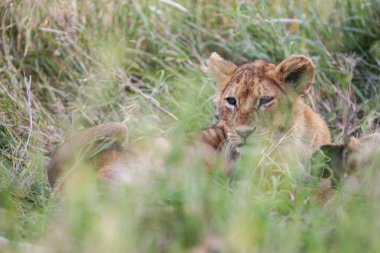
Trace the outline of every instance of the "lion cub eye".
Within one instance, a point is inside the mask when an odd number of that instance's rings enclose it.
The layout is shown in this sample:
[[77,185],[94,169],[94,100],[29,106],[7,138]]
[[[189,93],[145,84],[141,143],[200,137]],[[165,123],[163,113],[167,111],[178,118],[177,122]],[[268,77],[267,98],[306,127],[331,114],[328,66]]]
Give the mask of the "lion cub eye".
[[226,98],[226,100],[228,103],[229,104],[233,106],[236,106],[237,105],[237,101],[236,98],[231,97],[227,97],[229,98]]
[[274,97],[261,97],[259,100],[258,108],[259,107],[265,106],[266,107],[272,104]]

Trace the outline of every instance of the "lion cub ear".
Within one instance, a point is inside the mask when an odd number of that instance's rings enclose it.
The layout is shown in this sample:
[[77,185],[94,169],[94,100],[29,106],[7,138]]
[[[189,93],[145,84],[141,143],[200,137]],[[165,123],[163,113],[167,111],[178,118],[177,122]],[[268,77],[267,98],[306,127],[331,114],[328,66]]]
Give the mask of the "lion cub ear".
[[297,94],[302,95],[306,94],[311,86],[314,82],[315,76],[315,69],[314,65],[311,60],[307,57],[303,55],[292,55],[287,58],[277,65],[276,70],[278,76],[282,84],[294,90]]
[[225,60],[215,52],[213,52],[207,62],[206,66],[202,65],[202,70],[212,78],[221,84],[225,84],[229,81],[230,77],[237,68],[237,67],[234,63]]
[[356,138],[352,136],[347,138],[344,141],[345,144],[344,145],[351,151],[356,151],[359,147],[360,143],[359,139]]

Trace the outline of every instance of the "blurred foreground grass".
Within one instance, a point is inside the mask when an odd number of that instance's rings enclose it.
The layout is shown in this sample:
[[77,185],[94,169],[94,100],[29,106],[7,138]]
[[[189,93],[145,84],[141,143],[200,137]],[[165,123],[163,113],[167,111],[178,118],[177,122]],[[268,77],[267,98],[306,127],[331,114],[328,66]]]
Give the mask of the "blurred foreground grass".
[[[202,129],[211,123],[214,112],[212,97],[217,86],[201,73],[199,67],[213,50],[239,64],[260,58],[276,63],[294,52],[310,56],[318,68],[316,84],[308,99],[313,108],[322,114],[328,122],[335,142],[341,142],[344,136],[368,133],[378,128],[380,121],[379,77],[380,73],[380,1],[355,0],[315,1],[194,1],[74,0],[70,1],[26,0],[20,1],[2,0],[0,7],[0,235],[14,241],[30,242],[39,246],[46,252],[180,252],[192,249],[213,237],[224,252],[380,252],[380,247],[377,233],[380,229],[380,199],[378,193],[367,194],[340,192],[328,203],[311,202],[309,198],[312,189],[296,182],[291,174],[286,177],[269,176],[270,185],[259,182],[261,173],[257,157],[246,157],[237,165],[237,177],[230,181],[218,175],[206,174],[194,165],[181,163],[181,152],[168,154],[168,175],[152,187],[127,187],[120,192],[99,192],[93,179],[71,186],[70,198],[63,202],[54,200],[46,178],[45,165],[54,147],[79,128],[110,121],[123,121],[129,126],[131,141],[150,135],[170,135]],[[24,77],[31,77],[33,128],[31,140],[20,167],[16,169],[30,129]],[[369,180],[363,187],[374,188],[379,182]]]

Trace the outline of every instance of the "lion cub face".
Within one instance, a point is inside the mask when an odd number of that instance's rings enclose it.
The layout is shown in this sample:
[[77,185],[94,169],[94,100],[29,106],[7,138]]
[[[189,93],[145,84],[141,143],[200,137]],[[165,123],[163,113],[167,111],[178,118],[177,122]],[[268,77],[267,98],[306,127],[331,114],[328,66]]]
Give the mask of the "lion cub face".
[[232,63],[223,59],[217,53],[212,53],[208,61],[208,66],[203,69],[213,78],[221,84],[221,88],[217,95],[216,101],[219,112],[220,124],[226,129],[227,135],[230,142],[237,146],[243,144],[248,136],[255,131],[261,130],[264,133],[274,136],[288,131],[292,127],[294,116],[297,112],[297,107],[302,106],[299,102],[301,96],[305,94],[314,81],[315,73],[314,66],[309,58],[301,55],[293,55],[283,61],[277,65],[260,60],[245,64],[239,67]]

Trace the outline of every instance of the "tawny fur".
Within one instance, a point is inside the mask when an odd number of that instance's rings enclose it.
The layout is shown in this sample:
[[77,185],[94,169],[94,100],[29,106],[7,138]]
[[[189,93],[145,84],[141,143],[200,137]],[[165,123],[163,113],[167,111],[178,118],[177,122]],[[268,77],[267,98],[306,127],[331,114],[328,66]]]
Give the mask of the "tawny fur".
[[[325,121],[305,103],[303,97],[314,82],[315,76],[315,68],[311,60],[302,55],[292,55],[277,65],[260,60],[245,64],[238,67],[234,64],[221,58],[218,54],[212,53],[208,62],[208,66],[204,67],[204,71],[221,84],[216,100],[220,120],[217,125],[225,131],[229,142],[233,146],[238,146],[244,144],[246,137],[245,131],[262,133],[275,143],[287,137],[279,153],[291,153],[297,151],[304,156],[308,157],[321,146],[330,143],[330,132]],[[236,106],[229,104],[229,98],[236,98]],[[266,98],[270,103],[262,105]],[[253,136],[252,141],[256,142]]]
[[[126,127],[120,123],[112,122],[114,123],[107,123],[96,126],[90,128],[75,134],[56,150],[49,163],[47,171],[50,185],[54,187],[59,178],[77,163],[84,164],[87,166],[95,166],[98,170],[107,163],[100,157],[106,157],[111,160],[117,160],[121,155],[124,150],[124,146],[127,142],[128,132]],[[110,157],[109,154],[113,154]]]
[[[360,193],[369,196],[380,196],[380,187],[377,186],[380,179],[380,175],[379,171],[380,165],[380,133],[374,133],[358,138],[352,137],[345,141],[345,143],[340,145],[331,144],[322,146],[321,149],[314,153],[311,159],[311,171],[313,175],[322,178],[321,182],[325,184],[327,177],[333,186],[341,186],[344,193]],[[336,190],[330,187],[322,187],[315,188],[314,192],[320,195],[316,198],[323,201],[334,199]]]
[[380,152],[380,133],[374,133],[362,137],[358,139],[352,137],[345,145],[345,147],[348,151],[346,155],[346,162],[345,160],[346,165],[351,167],[351,169],[355,170],[363,168],[367,168],[374,165],[375,162],[380,162],[379,158]]
[[[54,154],[48,166],[48,176],[49,182],[52,187],[56,186],[60,182],[65,181],[71,174],[78,178],[86,167],[95,172],[100,180],[105,181],[109,184],[131,183],[138,184],[144,182],[146,183],[157,174],[163,173],[165,156],[168,155],[172,148],[170,140],[166,138],[160,137],[150,138],[127,144],[128,129],[122,124],[114,122],[103,124],[89,128],[74,135],[59,148]],[[187,146],[185,150],[186,156],[193,160],[200,159],[204,161],[204,169],[208,170],[212,169],[221,157],[219,154],[223,148],[223,143],[225,139],[224,132],[218,128],[211,127],[202,131],[200,134],[192,134],[188,136]],[[229,174],[231,171],[231,166],[229,162],[225,161],[225,173]]]
[[[322,146],[320,151],[316,152],[313,156],[312,161],[312,166],[317,163],[319,163],[323,159],[325,166],[321,168],[317,168],[316,174],[321,174],[318,176],[327,177],[334,176],[339,180],[345,175],[347,175],[365,170],[374,166],[379,166],[380,159],[378,158],[380,154],[380,133],[373,133],[360,138],[350,137],[344,144],[340,145],[331,144]],[[324,174],[321,170],[331,170]]]

